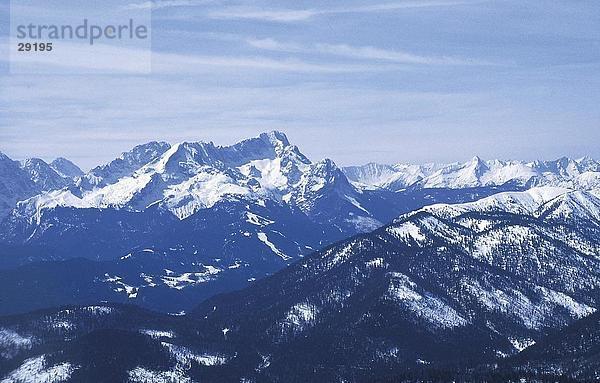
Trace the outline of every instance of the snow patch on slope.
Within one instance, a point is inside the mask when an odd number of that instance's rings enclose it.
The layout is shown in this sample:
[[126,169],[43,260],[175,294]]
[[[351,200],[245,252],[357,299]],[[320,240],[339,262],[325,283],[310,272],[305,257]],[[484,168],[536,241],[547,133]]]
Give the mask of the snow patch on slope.
[[51,366],[47,365],[46,357],[43,355],[38,357],[28,359],[18,368],[7,375],[0,383],[56,383],[68,381],[76,368],[71,363],[67,362]]
[[436,327],[446,329],[465,326],[469,322],[464,318],[455,310],[439,298],[430,293],[425,291],[421,292],[417,291],[418,287],[408,276],[400,273],[391,273],[390,284],[387,292],[385,298],[399,303],[419,318],[427,321]]
[[311,326],[314,322],[320,310],[313,304],[303,302],[295,305],[285,314],[285,318],[280,325],[283,332],[290,329],[295,333],[303,331],[307,326]]
[[425,242],[426,238],[419,227],[414,223],[409,221],[402,224],[398,226],[392,226],[387,228],[386,231],[393,236],[399,239],[412,239],[418,242]]
[[23,350],[30,350],[34,343],[34,338],[30,336],[25,336],[21,335],[14,331],[10,329],[4,328],[0,328],[0,354],[3,358],[10,359]]
[[128,378],[131,383],[171,383],[175,382],[182,383],[192,383],[191,378],[184,374],[184,372],[179,369],[167,371],[160,371],[150,370],[140,366],[128,372]]
[[285,261],[292,259],[293,258],[285,254],[280,250],[270,241],[269,240],[267,234],[263,232],[258,232],[257,235],[258,239],[262,242],[274,253]]
[[211,353],[197,353],[186,347],[165,342],[161,342],[161,345],[167,349],[172,357],[181,365],[189,365],[193,362],[205,366],[217,366],[226,364],[230,358],[221,354]]

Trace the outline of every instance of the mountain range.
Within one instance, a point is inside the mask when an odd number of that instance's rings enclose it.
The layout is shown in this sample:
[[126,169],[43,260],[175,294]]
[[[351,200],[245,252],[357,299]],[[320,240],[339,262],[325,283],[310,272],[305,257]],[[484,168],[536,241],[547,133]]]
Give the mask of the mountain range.
[[[432,205],[403,215],[382,228],[341,241],[307,257],[243,290],[209,298],[184,317],[152,313],[126,306],[102,305],[47,310],[0,319],[5,359],[0,372],[11,378],[33,370],[38,374],[52,374],[81,381],[103,372],[109,381],[292,381],[413,381],[414,377],[436,377],[442,381],[507,381],[506,374],[517,378],[532,377],[537,381],[556,381],[558,375],[581,382],[594,378],[593,340],[599,332],[588,335],[583,329],[598,323],[584,318],[596,312],[600,301],[600,192],[575,191],[556,187],[541,187],[522,192],[503,192],[471,203]],[[556,347],[563,342],[574,345],[568,352],[579,357],[570,359]],[[586,334],[584,338],[565,339],[561,330],[568,326],[567,333]],[[586,370],[578,370],[575,363],[585,363]],[[116,351],[120,361],[113,362]]]
[[[316,249],[355,234],[369,231],[392,219],[402,211],[399,203],[391,198],[393,193],[364,191],[353,186],[338,167],[329,158],[312,164],[281,132],[269,132],[227,147],[201,142],[172,145],[158,141],[140,145],[107,164],[99,166],[56,189],[43,191],[17,203],[0,225],[0,265],[5,268],[3,314],[43,307],[49,295],[55,303],[83,303],[88,300],[136,301],[147,307],[167,311],[189,309],[197,300],[220,291],[238,288],[281,269]],[[14,277],[32,274],[37,276],[35,280],[23,278],[16,293]],[[76,283],[70,277],[74,269],[79,270]],[[24,266],[20,272],[13,274],[10,269]],[[22,294],[40,298],[22,299]]]
[[217,382],[392,381],[588,381],[597,379],[597,313],[600,303],[600,163],[590,158],[530,162],[474,159],[465,163],[416,165],[368,165],[340,168],[330,158],[312,163],[283,133],[274,131],[226,147],[204,142],[149,142],[85,173],[66,159],[15,161],[0,154],[0,327],[0,375],[3,383],[26,381],[32,376],[47,381]]
[[527,162],[521,161],[483,160],[476,156],[470,161],[463,163],[415,165],[404,164],[386,165],[372,163],[360,166],[345,167],[343,170],[349,179],[358,186],[365,189],[381,188],[393,191],[400,191],[409,188],[424,188],[428,189],[441,188],[459,189],[488,186],[500,186],[512,183],[515,187],[556,186],[575,188],[591,189],[600,187],[600,162],[587,157],[575,160],[565,157],[552,161],[539,161]]
[[[171,312],[191,309],[198,301],[220,292],[241,288],[294,262],[306,255],[336,241],[376,229],[401,214],[434,202],[458,202],[474,200],[503,190],[503,186],[457,189],[417,189],[399,193],[381,189],[372,190],[356,187],[329,158],[313,163],[280,132],[271,132],[225,147],[203,142],[175,144],[152,142],[138,146],[114,160],[83,174],[63,159],[46,166],[42,160],[26,160],[22,164],[37,164],[38,171],[25,171],[19,163],[6,159],[15,171],[7,172],[4,183],[13,182],[16,173],[28,187],[0,224],[0,269],[3,304],[0,313],[8,314],[46,307],[51,304],[81,304],[101,301],[134,302],[148,308]],[[75,269],[79,278],[71,278]]]

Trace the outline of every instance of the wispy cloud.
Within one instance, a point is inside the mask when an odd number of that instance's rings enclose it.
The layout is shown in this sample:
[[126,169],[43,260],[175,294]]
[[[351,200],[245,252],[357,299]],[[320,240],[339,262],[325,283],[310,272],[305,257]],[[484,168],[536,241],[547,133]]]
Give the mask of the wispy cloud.
[[247,39],[246,42],[251,46],[260,49],[284,52],[307,53],[315,53],[340,56],[363,60],[368,60],[385,61],[402,64],[425,65],[489,65],[492,63],[476,60],[445,56],[429,56],[419,55],[404,51],[383,49],[370,46],[355,46],[344,44],[323,44],[305,45],[294,43],[285,43],[269,38],[265,39]]
[[152,1],[145,1],[137,3],[132,3],[128,4],[123,7],[125,9],[151,9],[155,10],[164,8],[179,7],[191,7],[204,5],[214,3],[214,0],[154,0]]
[[288,22],[305,21],[317,15],[329,13],[323,10],[321,11],[313,9],[301,10],[273,10],[259,9],[247,7],[228,7],[223,9],[211,11],[208,14],[209,17],[215,19],[244,19],[277,22]]
[[394,3],[385,3],[360,6],[333,8],[326,8],[320,9],[316,8],[306,9],[271,9],[235,6],[211,11],[207,15],[214,19],[243,19],[285,23],[290,22],[306,21],[317,16],[330,15],[349,13],[369,13],[389,11],[416,8],[444,7],[471,4],[476,3],[473,1],[406,1]]
[[370,65],[358,64],[318,62],[308,62],[295,58],[277,59],[259,56],[220,56],[188,55],[161,53],[153,55],[153,72],[158,73],[179,73],[200,72],[205,71],[209,68],[213,70],[236,69],[270,70],[275,71],[309,73],[340,73],[363,72],[394,70],[403,69],[398,66]]

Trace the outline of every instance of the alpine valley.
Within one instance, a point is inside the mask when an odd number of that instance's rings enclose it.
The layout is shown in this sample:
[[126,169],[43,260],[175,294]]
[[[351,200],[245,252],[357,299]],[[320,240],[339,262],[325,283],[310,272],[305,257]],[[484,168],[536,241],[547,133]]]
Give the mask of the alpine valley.
[[37,158],[18,162],[0,154],[0,327],[0,376],[3,382],[96,382],[254,382],[573,381],[599,381],[600,236],[600,163],[590,158],[529,162],[473,159],[465,163],[416,165],[368,165],[340,168],[330,159],[312,162],[280,132],[268,132],[228,147],[202,142],[174,144],[153,142],[135,147],[113,161],[85,173],[63,158],[49,164]]

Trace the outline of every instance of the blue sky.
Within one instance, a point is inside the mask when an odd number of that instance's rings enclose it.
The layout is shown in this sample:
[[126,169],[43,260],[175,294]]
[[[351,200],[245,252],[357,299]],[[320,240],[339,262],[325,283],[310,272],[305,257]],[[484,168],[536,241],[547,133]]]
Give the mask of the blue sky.
[[[86,168],[111,159],[133,145],[151,140],[182,141],[206,140],[225,145],[273,128],[284,131],[312,159],[328,157],[343,165],[371,162],[444,162],[464,160],[476,155],[486,158],[549,159],[565,156],[600,155],[600,1],[472,1],[468,0],[270,1],[169,0],[163,1],[126,0],[124,7],[152,7],[152,75],[118,73],[97,75],[9,75],[7,60],[9,7],[4,0],[0,9],[0,104],[0,150],[15,158],[66,156]],[[53,12],[69,12],[69,1]],[[114,60],[127,60],[127,55],[120,55]]]

